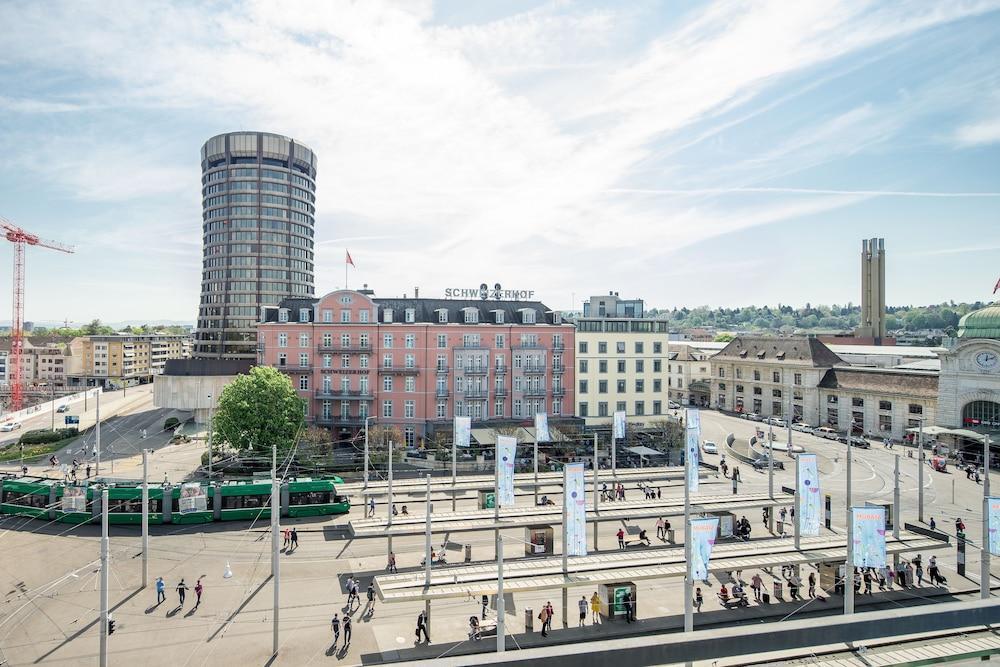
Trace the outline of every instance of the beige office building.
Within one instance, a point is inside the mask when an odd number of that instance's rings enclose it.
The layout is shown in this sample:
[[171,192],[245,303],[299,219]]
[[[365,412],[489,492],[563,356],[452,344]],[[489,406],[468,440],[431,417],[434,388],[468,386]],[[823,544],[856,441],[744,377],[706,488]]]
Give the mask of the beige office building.
[[70,341],[67,373],[68,387],[102,386],[108,388],[118,388],[149,383],[154,375],[162,373],[166,360],[176,358],[182,358],[185,349],[184,340],[187,336],[115,334],[78,337]]

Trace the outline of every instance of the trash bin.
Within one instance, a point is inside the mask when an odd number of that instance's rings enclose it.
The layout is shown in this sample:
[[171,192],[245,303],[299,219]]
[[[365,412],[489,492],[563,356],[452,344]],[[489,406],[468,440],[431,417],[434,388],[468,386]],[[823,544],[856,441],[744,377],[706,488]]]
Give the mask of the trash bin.
[[784,522],[780,520],[776,522],[776,533],[779,535],[783,536],[785,531],[784,530]]
[[532,608],[526,608],[524,614],[525,612],[525,632],[533,632],[533,623],[534,617]]
[[471,544],[464,544],[464,562],[471,562]]
[[669,543],[675,543],[676,540],[675,535],[675,530],[671,528],[666,530],[666,541]]
[[773,597],[778,600],[783,600],[783,582],[779,581],[773,581]]

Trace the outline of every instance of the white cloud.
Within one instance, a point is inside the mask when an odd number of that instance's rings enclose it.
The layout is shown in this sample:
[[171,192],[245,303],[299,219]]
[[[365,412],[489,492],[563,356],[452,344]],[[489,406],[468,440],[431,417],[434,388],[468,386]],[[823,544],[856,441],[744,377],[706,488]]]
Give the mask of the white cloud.
[[959,144],[965,146],[976,146],[1000,143],[1000,118],[992,118],[983,121],[967,124],[957,129],[955,137]]

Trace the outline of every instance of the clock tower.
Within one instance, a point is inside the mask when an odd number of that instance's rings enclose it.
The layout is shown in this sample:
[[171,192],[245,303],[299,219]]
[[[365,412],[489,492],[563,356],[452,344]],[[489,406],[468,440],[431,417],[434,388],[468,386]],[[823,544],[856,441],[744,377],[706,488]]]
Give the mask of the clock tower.
[[938,355],[941,362],[937,419],[938,425],[950,428],[963,428],[985,433],[1000,434],[1000,304],[995,304],[968,314],[960,320],[956,345]]

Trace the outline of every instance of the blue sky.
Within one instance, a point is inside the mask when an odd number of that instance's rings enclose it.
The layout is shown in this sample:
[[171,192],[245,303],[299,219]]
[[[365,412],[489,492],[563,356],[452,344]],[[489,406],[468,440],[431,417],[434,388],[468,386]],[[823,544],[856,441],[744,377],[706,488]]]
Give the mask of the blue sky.
[[[317,292],[342,287],[344,248],[355,258],[351,287],[367,281],[381,295],[442,295],[445,287],[485,282],[535,290],[550,307],[569,308],[589,294],[615,290],[656,306],[833,303],[858,302],[860,240],[874,235],[886,237],[888,301],[896,305],[986,299],[1000,273],[1000,33],[1000,0],[953,2],[532,2],[365,2],[136,3],[132,2],[0,3],[0,214],[37,234],[77,245],[75,256],[29,250],[27,319],[195,319],[200,282],[200,145],[214,133],[255,128],[290,135],[318,152]],[[0,289],[0,314],[10,311],[9,290]]]

